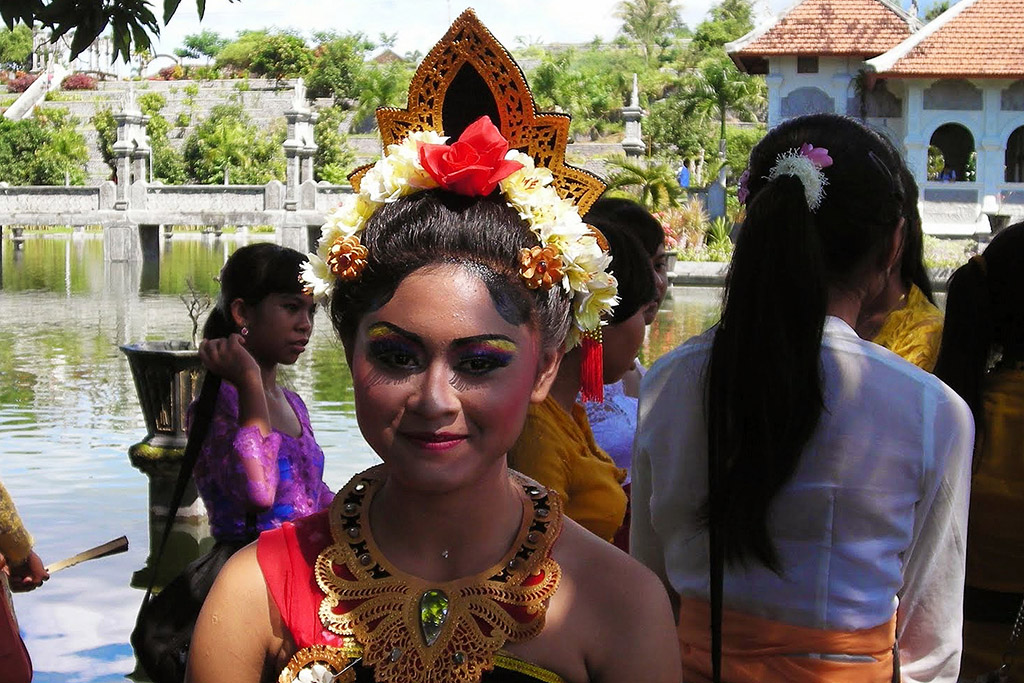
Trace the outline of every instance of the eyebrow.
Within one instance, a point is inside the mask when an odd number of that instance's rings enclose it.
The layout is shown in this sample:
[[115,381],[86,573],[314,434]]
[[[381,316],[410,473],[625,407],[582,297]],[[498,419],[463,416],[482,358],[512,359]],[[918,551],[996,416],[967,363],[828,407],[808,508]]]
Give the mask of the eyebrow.
[[453,341],[453,346],[460,346],[474,343],[492,341],[506,341],[514,346],[518,346],[514,340],[506,335],[498,334],[481,334],[457,339]]
[[[453,346],[460,346],[474,343],[499,340],[508,342],[516,346],[518,346],[514,340],[506,335],[500,334],[481,334],[455,339],[452,343]],[[376,322],[368,328],[368,333],[372,333],[376,329],[382,328],[406,338],[422,346],[424,345],[422,337],[416,334],[391,323],[385,322]]]

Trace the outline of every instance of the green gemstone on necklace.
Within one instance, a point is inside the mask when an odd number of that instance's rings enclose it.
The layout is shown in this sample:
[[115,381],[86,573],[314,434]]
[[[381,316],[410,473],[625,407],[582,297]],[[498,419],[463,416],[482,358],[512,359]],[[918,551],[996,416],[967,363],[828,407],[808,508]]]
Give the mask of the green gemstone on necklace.
[[429,589],[422,594],[419,605],[420,611],[420,624],[423,636],[428,647],[433,645],[438,639],[449,612],[449,598],[442,591],[435,589]]

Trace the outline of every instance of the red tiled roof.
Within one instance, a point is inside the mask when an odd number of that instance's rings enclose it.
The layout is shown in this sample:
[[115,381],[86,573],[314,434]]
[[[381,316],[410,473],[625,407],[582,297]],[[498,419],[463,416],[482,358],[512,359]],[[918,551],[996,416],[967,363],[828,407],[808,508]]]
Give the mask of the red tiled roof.
[[[910,36],[913,30],[909,16],[899,11],[892,5],[881,0],[804,0],[763,33],[730,54],[735,58],[801,54],[812,55],[850,55],[873,56],[886,52]],[[1006,0],[1006,2],[1020,2],[1023,0]]]
[[942,17],[935,20],[939,26],[932,31],[926,28],[918,40],[902,46],[877,60],[879,75],[908,77],[1017,78],[1024,76],[1024,0],[960,0],[966,5],[956,14],[956,4],[949,10],[950,16],[944,23]]

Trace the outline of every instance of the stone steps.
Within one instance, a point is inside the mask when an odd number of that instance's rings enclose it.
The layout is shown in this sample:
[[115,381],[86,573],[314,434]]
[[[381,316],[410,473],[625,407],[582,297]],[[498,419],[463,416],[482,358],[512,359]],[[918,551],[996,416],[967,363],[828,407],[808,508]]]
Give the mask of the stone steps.
[[[78,131],[84,136],[90,155],[86,167],[88,185],[95,185],[109,178],[110,170],[102,158],[98,144],[98,134],[91,121],[96,112],[106,109],[116,112],[120,110],[131,85],[137,98],[153,91],[164,97],[166,102],[160,113],[173,126],[168,137],[172,146],[179,150],[199,122],[206,118],[214,106],[238,100],[245,108],[253,123],[263,129],[285,125],[284,112],[291,108],[293,82],[287,82],[279,88],[271,81],[252,79],[195,82],[191,81],[100,81],[95,91],[60,91],[54,94],[56,99],[40,103],[40,109],[63,108],[78,119]],[[175,125],[181,113],[190,115],[190,124],[183,128]],[[197,94],[192,86],[198,86]]]

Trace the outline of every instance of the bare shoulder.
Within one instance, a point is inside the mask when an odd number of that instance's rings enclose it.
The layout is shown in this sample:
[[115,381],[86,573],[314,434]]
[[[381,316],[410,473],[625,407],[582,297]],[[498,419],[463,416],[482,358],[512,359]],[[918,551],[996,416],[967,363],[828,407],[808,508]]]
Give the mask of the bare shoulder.
[[233,555],[220,571],[198,617],[191,645],[187,683],[214,682],[229,674],[236,680],[259,680],[270,652],[280,649],[278,622],[279,618],[270,598],[257,559],[256,544],[250,544]]
[[674,683],[680,681],[678,643],[668,596],[662,583],[654,573],[633,558],[566,518],[563,530],[552,554],[562,568],[564,585],[570,588],[574,598],[568,610],[582,637],[582,646],[592,681],[635,680],[640,672],[644,681]]
[[553,555],[561,567],[565,576],[570,577],[580,590],[594,591],[599,594],[611,588],[617,588],[613,595],[604,596],[605,600],[618,598],[635,608],[635,601],[620,594],[625,585],[634,590],[646,592],[657,588],[656,597],[666,592],[657,576],[638,561],[566,517],[562,533],[553,550]]

